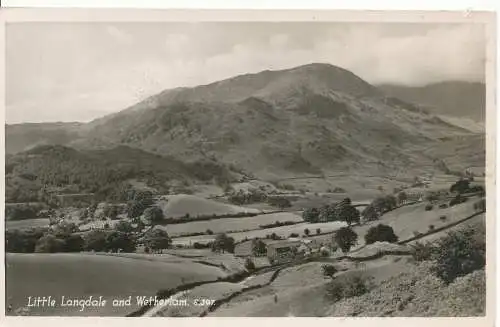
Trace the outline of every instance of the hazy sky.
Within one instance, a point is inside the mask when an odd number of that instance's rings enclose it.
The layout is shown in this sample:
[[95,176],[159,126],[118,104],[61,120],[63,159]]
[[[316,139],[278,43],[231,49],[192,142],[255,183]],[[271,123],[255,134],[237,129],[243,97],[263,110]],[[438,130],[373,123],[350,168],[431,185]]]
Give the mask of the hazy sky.
[[394,83],[416,85],[451,79],[473,81],[484,80],[485,42],[484,30],[481,25],[381,24],[324,23],[100,23],[15,23],[6,27],[6,118],[8,123],[52,121],[87,121],[124,108],[148,96],[168,88],[203,84],[244,73],[286,68],[316,62],[327,62],[350,70],[370,83]]

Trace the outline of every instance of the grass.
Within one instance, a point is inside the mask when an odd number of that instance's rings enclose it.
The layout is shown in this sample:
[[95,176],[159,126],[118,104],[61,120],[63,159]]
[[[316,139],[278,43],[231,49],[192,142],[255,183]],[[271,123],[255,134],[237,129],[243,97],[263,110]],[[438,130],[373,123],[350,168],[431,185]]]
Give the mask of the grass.
[[[307,228],[314,234],[317,228],[320,228],[322,233],[332,232],[345,225],[343,222],[328,222],[326,223],[315,223],[313,224],[305,223],[287,226],[278,227],[266,229],[253,230],[244,232],[230,233],[227,235],[234,238],[236,242],[242,241],[246,238],[250,239],[258,237],[259,238],[265,238],[269,234],[275,233],[283,238],[288,238],[291,233],[296,233],[300,235],[304,234],[304,229]],[[195,242],[206,243],[214,240],[216,235],[202,235],[200,236],[182,237],[173,239],[173,244],[182,244],[187,245],[192,244]]]
[[8,230],[21,229],[26,229],[40,227],[48,227],[49,225],[49,219],[47,218],[41,218],[37,219],[30,219],[13,221],[11,220],[6,221],[6,229]]
[[271,224],[277,221],[280,222],[291,221],[298,222],[302,222],[303,220],[301,216],[291,213],[278,213],[258,215],[253,217],[229,218],[209,220],[205,221],[197,221],[180,224],[174,224],[163,226],[158,226],[157,228],[165,229],[171,237],[175,237],[190,233],[205,232],[209,229],[213,231],[215,234],[225,232],[245,230],[251,230],[260,229],[259,225]]
[[158,204],[164,212],[166,218],[182,218],[189,214],[189,217],[217,215],[226,215],[242,213],[259,213],[260,210],[227,204],[190,195],[172,195],[167,197],[167,201],[161,200]]
[[[140,262],[136,259],[115,256],[84,254],[6,254],[6,291],[7,303],[12,304],[14,309],[27,305],[27,296],[52,296],[58,299],[62,296],[85,298],[91,295],[98,296],[102,295],[105,299],[118,298],[124,298],[130,296],[154,296],[158,290],[176,287],[184,282],[215,280],[219,277],[224,277],[224,273],[218,268],[191,262],[176,263],[144,260]],[[113,307],[110,301],[105,308],[89,308],[80,313],[79,308],[62,308],[58,306],[51,308],[34,308],[31,314],[38,315],[123,316],[137,309],[136,303],[133,298],[131,307]]]

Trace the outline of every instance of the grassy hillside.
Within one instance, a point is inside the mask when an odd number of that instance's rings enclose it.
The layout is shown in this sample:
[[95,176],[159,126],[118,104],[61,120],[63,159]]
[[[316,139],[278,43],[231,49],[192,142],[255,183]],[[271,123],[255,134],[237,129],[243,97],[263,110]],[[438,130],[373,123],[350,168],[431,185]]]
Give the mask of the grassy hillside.
[[163,193],[180,188],[195,182],[208,182],[216,184],[223,184],[231,181],[233,174],[224,166],[212,160],[207,160],[185,163],[171,157],[167,157],[124,146],[119,146],[111,149],[81,151],[68,147],[57,145],[38,146],[38,147],[6,158],[6,202],[24,202],[41,200],[49,195],[43,193],[41,189],[67,189],[66,193],[96,193],[96,199],[121,200],[130,181],[141,181],[148,186]]

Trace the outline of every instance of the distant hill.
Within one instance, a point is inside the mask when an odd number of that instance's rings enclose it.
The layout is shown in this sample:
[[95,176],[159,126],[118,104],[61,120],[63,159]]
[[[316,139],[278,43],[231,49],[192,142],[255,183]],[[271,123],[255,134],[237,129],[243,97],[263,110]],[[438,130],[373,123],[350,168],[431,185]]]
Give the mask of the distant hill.
[[46,200],[43,196],[48,196],[51,190],[58,190],[57,193],[95,193],[97,199],[124,201],[123,197],[131,182],[139,181],[163,194],[191,184],[203,182],[223,185],[238,176],[219,163],[208,160],[188,163],[184,163],[174,158],[161,156],[125,146],[102,150],[79,151],[69,147],[58,145],[45,145],[36,147],[30,150],[6,157],[6,202],[29,202]]
[[410,102],[426,106],[434,113],[460,117],[467,117],[483,123],[485,119],[486,97],[486,89],[484,83],[480,83],[456,81],[446,81],[419,87],[414,87],[394,85],[380,85],[377,87],[387,94],[401,99]]
[[6,153],[14,153],[24,151],[39,145],[46,145],[50,144],[55,145],[67,145],[69,144],[80,136],[80,130],[84,124],[82,123],[69,123],[58,122],[54,123],[35,123],[13,124],[8,124],[5,126],[6,140],[6,146],[5,144]]
[[[443,139],[457,137],[468,138],[482,133],[438,116],[422,106],[390,96],[347,70],[328,64],[310,64],[289,69],[248,74],[197,87],[166,90],[124,110],[77,127],[68,139],[68,145],[86,153],[100,149],[106,151],[123,145],[167,157],[188,164],[200,162],[217,162],[236,171],[243,171],[262,179],[297,176],[314,176],[336,172],[381,176],[386,176],[404,168],[404,173],[410,175],[423,167],[431,167],[440,154],[436,151],[431,157],[425,150],[443,146]],[[462,153],[459,160],[484,156],[484,147],[479,143],[468,150],[475,156]],[[11,133],[8,137],[13,144],[26,144],[16,139],[20,134]],[[477,144],[477,138],[473,138],[472,144]]]

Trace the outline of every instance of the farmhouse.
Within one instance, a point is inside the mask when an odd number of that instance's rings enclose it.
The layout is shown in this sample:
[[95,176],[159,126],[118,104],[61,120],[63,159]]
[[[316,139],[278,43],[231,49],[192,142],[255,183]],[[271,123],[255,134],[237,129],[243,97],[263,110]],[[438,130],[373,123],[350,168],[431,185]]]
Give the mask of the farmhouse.
[[267,249],[267,256],[271,262],[283,262],[288,261],[294,258],[297,253],[298,249],[302,243],[300,240],[284,240],[282,241],[271,242],[266,245]]

